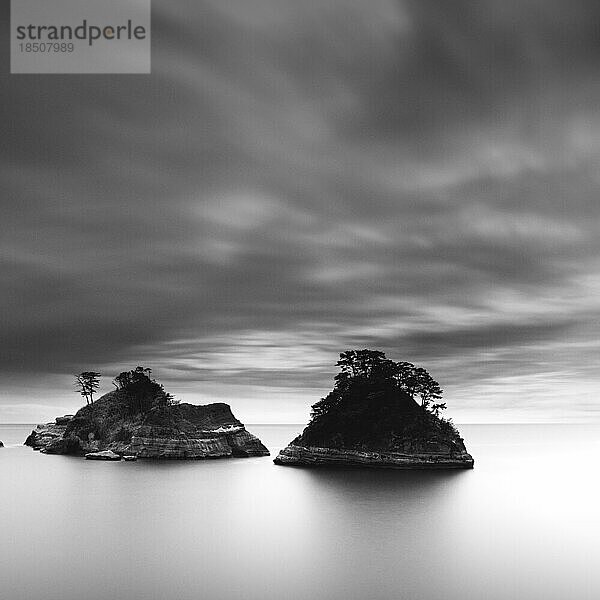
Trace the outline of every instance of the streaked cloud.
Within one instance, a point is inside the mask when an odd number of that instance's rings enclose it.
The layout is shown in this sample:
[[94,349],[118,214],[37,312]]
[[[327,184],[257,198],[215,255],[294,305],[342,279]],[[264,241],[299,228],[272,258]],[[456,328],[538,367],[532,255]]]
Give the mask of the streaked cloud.
[[256,420],[305,420],[308,406],[329,388],[338,351],[353,347],[378,347],[395,357],[423,362],[443,384],[456,418],[532,419],[597,416],[594,400],[600,308],[597,303],[600,274],[600,138],[599,5],[591,0],[465,1],[218,0],[153,2],[153,76],[18,76],[0,75],[6,116],[0,155],[0,275],[3,306],[0,409],[8,420],[30,420],[35,413],[74,409],[78,399],[69,390],[70,373],[90,367],[109,374],[138,363],[148,364],[178,395],[195,400],[229,399],[238,413]]

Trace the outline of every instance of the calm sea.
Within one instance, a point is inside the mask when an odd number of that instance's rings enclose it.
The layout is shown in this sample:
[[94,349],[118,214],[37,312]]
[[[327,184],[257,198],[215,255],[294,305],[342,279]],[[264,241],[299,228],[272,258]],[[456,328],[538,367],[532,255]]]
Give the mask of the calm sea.
[[[600,599],[600,425],[481,425],[459,426],[475,459],[475,470],[458,472],[338,471],[275,467],[269,458],[184,462],[98,463],[71,457],[42,455],[20,445],[32,426],[0,426],[0,438],[7,447],[0,450],[0,597],[4,600],[342,600],[389,600]],[[298,433],[302,426],[247,426],[275,453]]]

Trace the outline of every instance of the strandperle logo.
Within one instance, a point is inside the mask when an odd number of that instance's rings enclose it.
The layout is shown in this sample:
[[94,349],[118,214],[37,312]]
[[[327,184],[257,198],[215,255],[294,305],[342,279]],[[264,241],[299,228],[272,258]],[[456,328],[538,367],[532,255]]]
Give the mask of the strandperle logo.
[[101,26],[90,25],[85,18],[80,26],[74,27],[67,25],[17,25],[16,30],[17,40],[41,41],[54,42],[58,41],[85,40],[92,46],[95,41],[100,39],[109,40],[133,39],[144,40],[147,34],[145,26],[135,25],[130,19],[123,25],[105,25]]
[[75,74],[98,73],[150,73],[150,0],[11,0],[11,73],[70,73]]

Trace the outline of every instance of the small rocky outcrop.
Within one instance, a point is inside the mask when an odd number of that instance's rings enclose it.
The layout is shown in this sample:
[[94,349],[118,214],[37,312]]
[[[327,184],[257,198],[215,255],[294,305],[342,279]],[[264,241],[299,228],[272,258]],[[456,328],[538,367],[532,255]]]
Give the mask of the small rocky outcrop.
[[61,417],[53,423],[38,426],[26,440],[25,444],[48,454],[68,454],[85,456],[110,451],[120,456],[155,459],[196,459],[230,457],[268,456],[269,452],[259,439],[247,431],[242,423],[235,418],[227,404],[218,403],[201,406],[184,403],[178,404],[166,402],[163,387],[149,379],[140,386],[127,387],[110,392],[89,405],[83,407],[73,416]]
[[23,444],[31,447],[35,450],[40,450],[45,452],[47,447],[54,442],[63,438],[67,426],[74,415],[66,415],[61,417],[57,417],[54,422],[37,425],[36,429],[32,431]]
[[67,415],[60,417],[56,417],[55,421],[56,425],[66,425],[73,419],[74,415]]
[[3,448],[4,446],[4,445],[0,440],[0,448]]
[[110,450],[106,450],[104,451],[94,452],[85,454],[85,459],[90,460],[113,461],[120,461],[121,457],[119,454],[115,453]]
[[[342,366],[342,372],[337,376],[334,391],[313,406],[312,419],[301,435],[279,453],[274,462],[279,465],[321,467],[372,467],[402,469],[440,469],[473,468],[474,462],[457,430],[451,422],[440,417],[439,413],[446,404],[435,404],[431,398],[440,399],[442,394],[439,386],[424,369],[418,369],[409,363],[395,363],[386,359],[383,353],[365,350],[344,352],[338,365]],[[425,397],[421,403],[416,402],[414,390],[420,390]]]

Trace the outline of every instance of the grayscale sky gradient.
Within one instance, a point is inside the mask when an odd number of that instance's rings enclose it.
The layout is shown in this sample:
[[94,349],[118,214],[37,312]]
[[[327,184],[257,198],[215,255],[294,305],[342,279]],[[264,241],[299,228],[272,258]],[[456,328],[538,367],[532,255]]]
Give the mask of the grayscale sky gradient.
[[[42,421],[80,406],[71,384],[74,372],[95,368],[104,374],[104,391],[115,373],[143,363],[182,401],[227,401],[245,422],[303,422],[310,406],[330,389],[339,351],[367,346],[427,367],[441,383],[455,421],[515,421],[598,418],[600,298],[600,3],[596,0],[303,0],[153,0],[153,75],[10,76],[8,55],[3,55],[1,73],[2,142],[0,146],[1,219],[0,422]],[[8,49],[8,6],[2,6],[4,48]]]

